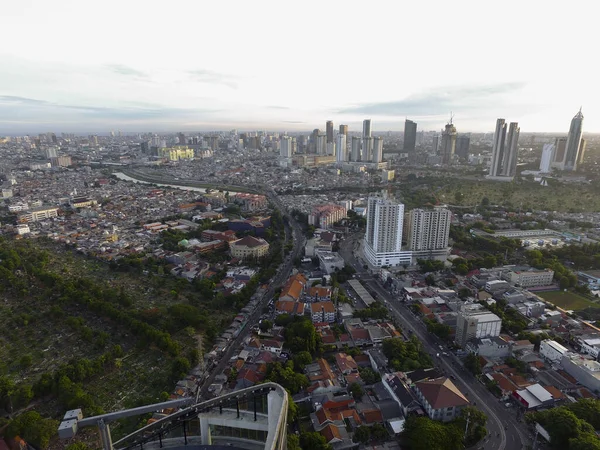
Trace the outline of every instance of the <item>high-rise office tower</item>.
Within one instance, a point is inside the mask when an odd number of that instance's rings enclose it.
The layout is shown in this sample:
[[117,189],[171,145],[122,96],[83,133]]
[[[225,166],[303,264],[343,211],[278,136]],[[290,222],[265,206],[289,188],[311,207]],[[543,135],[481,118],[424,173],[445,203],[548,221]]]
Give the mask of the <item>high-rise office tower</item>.
[[345,125],[343,124],[339,126],[339,133],[348,136],[348,125]]
[[316,153],[319,155],[326,155],[327,153],[327,145],[326,134],[320,133],[317,137]]
[[508,135],[506,141],[506,146],[502,166],[502,176],[513,177],[516,175],[516,171],[518,152],[518,144],[520,129],[517,122],[511,122],[509,126]]
[[417,134],[417,123],[413,121],[407,119],[405,120],[404,133],[404,141],[403,146],[404,152],[412,152],[415,150]]
[[576,160],[577,165],[580,165],[583,161],[585,154],[587,141],[586,140],[582,138],[581,141],[579,153],[577,161]]
[[288,136],[282,136],[280,142],[280,156],[284,158],[291,158],[292,154],[292,138]]
[[441,144],[441,148],[442,164],[448,165],[452,163],[452,160],[455,153],[456,139],[457,134],[456,129],[451,120],[446,126],[442,134]]
[[334,133],[333,122],[331,121],[327,121],[326,124],[326,133],[327,143],[334,143]]
[[371,137],[371,119],[365,119],[363,122],[363,133],[362,137],[364,138],[367,137]]
[[362,145],[362,149],[361,160],[364,162],[370,161],[372,160],[373,148],[373,138],[371,137],[364,137],[363,140]]
[[353,136],[351,142],[351,158],[353,162],[357,162],[360,161],[361,157],[360,152],[361,154],[361,140],[358,136]]
[[468,160],[470,147],[470,134],[462,134],[457,136],[455,153],[460,159],[465,161]]
[[451,218],[451,212],[445,208],[437,207],[431,210],[417,209],[411,210],[407,216],[408,225],[407,229],[408,233],[407,240],[408,249],[415,251],[444,249],[448,247],[448,242]]
[[567,137],[559,137],[555,139],[555,147],[554,156],[550,167],[560,169],[562,168],[562,163],[565,157]]
[[367,207],[367,221],[366,232],[364,240],[364,255],[371,265],[378,267],[387,266],[397,266],[406,264],[410,264],[412,252],[402,252],[401,248],[404,208],[403,204],[386,198],[376,197],[369,197]]
[[492,158],[489,173],[490,176],[495,177],[500,176],[502,167],[503,155],[505,146],[506,134],[506,124],[504,119],[498,118],[496,124],[496,128],[494,133],[492,149]]
[[148,141],[142,141],[140,144],[140,149],[142,154],[149,154],[150,152],[150,145]]
[[545,143],[543,147],[540,165],[539,170],[543,173],[550,173],[551,164],[554,158],[554,153],[556,148],[554,143]]
[[184,133],[178,133],[177,135],[178,139],[178,143],[181,145],[183,145],[187,144],[186,138]]
[[440,138],[440,136],[438,135],[434,135],[432,139],[432,149],[435,154],[439,154]]
[[340,133],[337,135],[336,152],[337,152],[336,157],[336,161],[340,164],[348,161],[347,147],[346,138],[345,134]]
[[318,142],[318,137],[321,132],[319,129],[314,129],[309,138],[309,153],[318,153],[317,146]]
[[582,127],[584,118],[580,109],[578,113],[572,119],[566,143],[565,157],[564,158],[561,169],[569,171],[576,170],[581,147],[582,133]]
[[378,163],[382,162],[383,158],[383,138],[378,136],[374,138],[373,139],[373,143],[372,162],[374,163]]

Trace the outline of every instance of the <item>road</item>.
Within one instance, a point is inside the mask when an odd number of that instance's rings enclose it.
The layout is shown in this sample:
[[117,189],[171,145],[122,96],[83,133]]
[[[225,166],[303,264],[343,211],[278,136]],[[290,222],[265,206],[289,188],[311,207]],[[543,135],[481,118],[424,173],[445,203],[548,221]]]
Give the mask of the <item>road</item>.
[[488,434],[485,440],[479,443],[477,448],[483,448],[487,450],[514,450],[525,448],[529,443],[528,434],[525,426],[515,420],[517,411],[515,407],[508,408],[490,393],[485,386],[463,367],[461,361],[450,351],[445,357],[439,347],[442,343],[437,337],[427,332],[425,325],[410,310],[405,304],[389,293],[359,262],[355,256],[359,248],[358,242],[361,236],[357,235],[352,235],[342,242],[340,249],[341,256],[356,269],[358,278],[362,283],[376,292],[380,299],[386,300],[391,313],[403,331],[409,331],[415,334],[423,344],[424,349],[431,355],[436,366],[442,370],[445,374],[454,376],[454,382],[461,391],[465,393],[473,404],[484,412],[488,418],[487,426]]
[[267,196],[270,202],[276,206],[280,211],[283,217],[287,217],[289,225],[293,228],[293,248],[290,254],[283,262],[275,275],[269,284],[269,288],[262,296],[254,310],[248,318],[246,325],[240,333],[230,344],[215,367],[212,369],[210,374],[204,381],[197,391],[196,399],[199,401],[203,399],[207,399],[206,395],[209,387],[214,381],[216,376],[222,373],[229,364],[230,359],[239,349],[243,341],[248,335],[254,325],[258,323],[260,317],[263,309],[274,295],[274,291],[283,284],[290,276],[293,266],[293,262],[296,257],[300,256],[305,244],[305,238],[300,226],[293,217],[291,217],[285,207],[277,196],[270,188],[266,188],[264,192]]

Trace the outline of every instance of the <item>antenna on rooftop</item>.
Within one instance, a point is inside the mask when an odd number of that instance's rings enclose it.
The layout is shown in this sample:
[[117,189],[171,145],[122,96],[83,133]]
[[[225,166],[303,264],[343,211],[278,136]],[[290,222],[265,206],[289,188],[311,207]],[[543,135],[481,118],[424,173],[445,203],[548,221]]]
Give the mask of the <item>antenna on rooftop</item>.
[[453,115],[452,110],[450,114],[450,120],[449,122],[452,126],[454,114]]

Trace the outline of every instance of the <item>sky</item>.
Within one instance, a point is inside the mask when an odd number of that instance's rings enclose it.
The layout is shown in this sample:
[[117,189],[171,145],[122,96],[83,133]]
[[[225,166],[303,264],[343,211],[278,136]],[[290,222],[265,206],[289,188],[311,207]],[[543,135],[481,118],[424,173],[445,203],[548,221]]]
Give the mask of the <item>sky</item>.
[[441,130],[452,112],[458,132],[492,132],[497,117],[519,122],[522,132],[546,132],[567,133],[571,119],[582,106],[585,132],[600,132],[600,92],[595,71],[598,5],[589,1],[517,0],[498,2],[462,0],[449,1],[331,0],[312,1],[106,0],[95,2],[76,0],[7,0],[0,8],[0,135],[43,132],[171,131],[263,129],[285,131],[324,129],[326,119],[350,125],[350,130],[360,131],[362,119],[371,117],[374,131],[402,130],[405,117],[417,122],[421,130]]

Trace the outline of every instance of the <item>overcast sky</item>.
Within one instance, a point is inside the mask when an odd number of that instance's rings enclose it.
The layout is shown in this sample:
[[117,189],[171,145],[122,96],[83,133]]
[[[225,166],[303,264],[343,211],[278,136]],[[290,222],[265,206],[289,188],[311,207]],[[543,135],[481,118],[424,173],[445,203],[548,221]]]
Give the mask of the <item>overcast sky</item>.
[[430,130],[442,128],[452,112],[458,131],[493,131],[496,117],[519,122],[522,131],[567,132],[571,118],[583,106],[585,132],[600,132],[600,90],[595,69],[598,7],[592,2],[573,0],[444,1],[338,0],[307,1],[213,0],[105,0],[98,2],[79,0],[6,0],[0,7],[0,134],[46,131],[179,131],[236,128],[240,129],[305,130],[324,126],[325,120],[348,124],[357,131],[363,118],[372,118],[374,130],[402,130],[405,117],[418,121],[420,129]]

